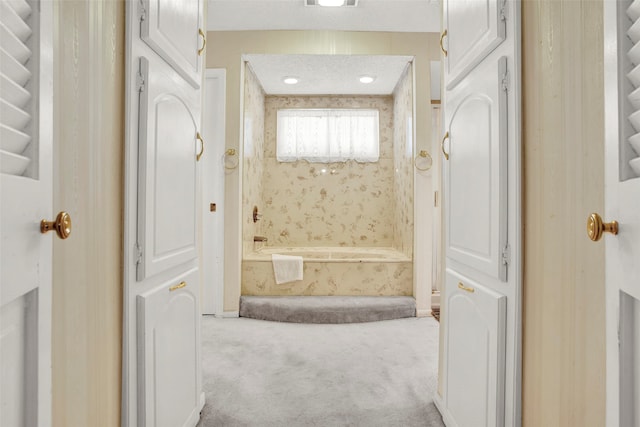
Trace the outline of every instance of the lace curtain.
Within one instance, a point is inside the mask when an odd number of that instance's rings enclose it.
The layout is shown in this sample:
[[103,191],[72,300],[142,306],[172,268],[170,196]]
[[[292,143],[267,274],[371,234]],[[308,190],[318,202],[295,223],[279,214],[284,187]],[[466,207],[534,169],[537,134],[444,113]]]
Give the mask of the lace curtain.
[[293,162],[299,160],[322,163],[344,162],[348,160],[354,160],[358,162],[376,162],[379,158],[379,115],[377,110],[349,109],[285,109],[277,111],[277,160],[281,162]]

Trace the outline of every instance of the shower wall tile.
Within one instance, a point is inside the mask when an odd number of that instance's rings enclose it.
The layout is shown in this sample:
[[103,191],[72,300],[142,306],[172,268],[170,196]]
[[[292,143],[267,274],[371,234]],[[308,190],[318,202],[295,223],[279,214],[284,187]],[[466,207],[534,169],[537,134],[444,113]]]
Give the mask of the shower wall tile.
[[263,198],[264,152],[264,116],[265,94],[260,83],[250,67],[246,66],[245,75],[244,116],[243,173],[243,206],[242,210],[243,232],[243,246],[245,251],[253,249],[253,235],[263,235],[263,221],[254,222],[252,213],[254,205],[258,207],[259,211],[263,211],[264,207],[262,202]]
[[[394,104],[392,96],[321,96],[299,97],[267,96],[265,100],[264,127],[265,151],[263,185],[264,214],[262,224],[265,235],[272,246],[391,246],[394,242],[394,206],[393,113]],[[276,160],[276,110],[284,108],[367,108],[378,109],[380,113],[380,160],[375,163],[360,163],[352,162],[327,164],[303,162],[281,163]]]
[[394,207],[393,216],[393,247],[412,258],[413,250],[413,232],[414,226],[413,209],[413,178],[414,174],[413,165],[413,89],[411,68],[409,67],[394,90],[393,119],[394,178],[393,189],[394,200],[392,202]]

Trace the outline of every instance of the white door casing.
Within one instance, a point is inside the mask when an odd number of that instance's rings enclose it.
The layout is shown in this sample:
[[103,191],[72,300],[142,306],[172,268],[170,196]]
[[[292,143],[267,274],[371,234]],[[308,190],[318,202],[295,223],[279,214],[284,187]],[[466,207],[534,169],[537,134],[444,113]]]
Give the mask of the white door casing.
[[[203,314],[214,314],[219,317],[223,317],[224,285],[224,197],[225,173],[224,161],[225,151],[225,113],[226,91],[226,69],[206,69],[205,74],[202,134],[207,143],[207,155],[202,158],[202,236],[203,240],[202,263],[202,304]],[[210,205],[215,203],[215,209]]]
[[52,3],[45,1],[17,1],[0,3],[0,71],[0,206],[2,222],[0,228],[0,359],[3,363],[0,390],[0,425],[49,426],[51,422],[51,331],[52,241],[54,233],[42,234],[40,230],[41,219],[52,220],[53,72],[53,25]]
[[[442,383],[443,396],[435,399],[447,426],[519,426],[521,422],[520,380],[521,374],[521,193],[520,84],[520,3],[516,1],[463,2],[451,0],[443,3],[444,23],[442,43],[444,54],[444,106],[442,155],[450,156],[443,163],[446,283],[442,309],[442,325],[444,336]],[[473,367],[473,375],[464,374],[463,362]]]
[[[198,264],[198,210],[201,196],[199,155],[206,148],[200,137],[201,109],[201,84],[186,79],[184,70],[179,67],[180,60],[201,49],[203,42],[194,37],[192,47],[182,40],[172,47],[181,51],[162,50],[162,34],[184,34],[197,33],[202,19],[202,1],[184,0],[175,2],[156,2],[152,5],[136,1],[126,2],[126,54],[125,189],[123,379],[123,395],[122,426],[135,427],[158,425],[194,427],[205,399],[201,389],[200,342],[200,290]],[[143,22],[151,16],[145,6],[159,8],[156,12],[162,19],[162,32],[142,33]]]
[[606,340],[606,426],[640,426],[640,302],[640,205],[640,178],[629,166],[629,161],[640,155],[629,142],[637,131],[637,123],[632,127],[630,117],[638,106],[633,90],[638,86],[638,55],[631,52],[634,45],[638,47],[638,34],[630,29],[633,23],[640,25],[640,1],[606,1],[604,5],[604,31],[605,145],[605,204],[604,221],[618,221],[618,235],[604,234],[605,248]]

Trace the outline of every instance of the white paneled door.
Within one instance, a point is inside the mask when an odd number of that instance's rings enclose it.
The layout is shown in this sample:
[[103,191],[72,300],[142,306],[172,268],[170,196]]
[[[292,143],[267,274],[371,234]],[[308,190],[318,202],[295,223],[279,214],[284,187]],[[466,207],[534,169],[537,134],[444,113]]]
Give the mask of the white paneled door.
[[520,185],[520,57],[520,3],[509,0],[470,1],[445,0],[443,5],[444,25],[441,41],[444,64],[444,110],[442,143],[444,195],[446,278],[442,309],[444,344],[442,365],[443,395],[435,398],[447,426],[471,427],[484,426],[520,426],[520,292],[521,288]]
[[202,74],[203,54],[206,42],[205,34],[201,25],[203,12],[203,2],[199,0],[141,0],[140,9],[141,38],[164,60],[186,79],[194,88],[199,88],[202,81]]
[[606,259],[606,364],[607,368],[606,411],[607,426],[640,427],[640,323],[640,111],[639,93],[640,78],[640,1],[627,1],[605,2],[604,9],[605,41],[604,61],[605,65],[605,213],[595,212],[587,219],[587,233],[593,241],[604,240]]
[[[69,218],[61,214],[57,230],[52,217],[52,41],[52,3],[47,1],[17,0],[0,2],[0,205],[1,209],[0,236],[0,426],[51,426],[51,332],[52,238],[56,234],[65,239],[70,231]],[[52,222],[41,228],[42,219]]]
[[207,154],[201,127],[202,58],[205,42],[202,21],[202,0],[154,1],[127,2],[127,78],[125,256],[125,268],[123,425],[133,427],[153,426],[182,427],[196,426],[204,401],[201,380],[200,351],[200,278],[198,254],[198,209],[201,204],[200,175],[200,159]]
[[444,1],[443,8],[446,34],[443,30],[443,37],[446,41],[447,47],[447,55],[444,62],[445,70],[445,88],[450,89],[460,82],[471,70],[486,58],[489,53],[505,40],[506,33],[507,3],[503,0],[489,0],[485,1],[471,0],[459,0],[455,1]]
[[472,267],[497,280],[506,281],[507,265],[502,258],[507,246],[507,94],[502,88],[502,80],[506,74],[507,58],[501,57],[496,60],[484,62],[459,85],[448,91],[445,112],[448,122],[446,144],[445,149],[449,158],[445,165],[447,189],[444,209],[452,214],[448,216],[446,238],[447,256],[451,259]]
[[457,425],[465,426],[488,427],[503,425],[504,421],[504,376],[506,297],[481,285],[469,278],[448,270],[445,280],[446,305],[448,310],[445,351],[448,355],[446,369],[447,385],[444,398],[447,403],[447,408]]
[[[140,399],[144,404],[144,409],[140,414],[139,425],[148,425],[160,427],[193,426],[198,422],[200,408],[200,354],[199,341],[200,333],[198,289],[193,286],[198,280],[198,269],[192,269],[184,274],[146,292],[137,296],[138,324],[138,338],[141,364],[139,376],[140,380]],[[161,401],[166,404],[158,405]]]
[[139,74],[145,89],[140,91],[139,116],[138,225],[138,243],[141,254],[137,267],[137,275],[139,282],[197,257],[196,238],[196,192],[197,177],[196,158],[202,148],[198,128],[200,112],[200,91],[181,83],[182,78],[160,58],[153,56],[141,56]]

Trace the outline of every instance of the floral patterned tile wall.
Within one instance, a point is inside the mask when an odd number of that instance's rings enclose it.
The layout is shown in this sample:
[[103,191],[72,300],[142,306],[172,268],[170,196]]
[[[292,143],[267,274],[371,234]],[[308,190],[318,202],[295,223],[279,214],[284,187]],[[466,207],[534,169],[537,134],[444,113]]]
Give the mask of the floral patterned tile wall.
[[394,93],[393,115],[394,119],[393,130],[394,134],[393,155],[394,163],[394,198],[392,202],[394,207],[393,230],[393,247],[411,258],[413,251],[414,220],[413,215],[413,155],[413,89],[411,69],[408,68],[398,84]]
[[253,207],[258,206],[262,210],[264,164],[264,117],[265,95],[261,85],[251,68],[247,65],[245,70],[244,103],[244,115],[243,132],[244,136],[243,157],[243,185],[242,198],[243,202],[242,209],[243,245],[245,253],[253,249],[253,237],[263,235],[262,222],[253,222]]
[[[395,215],[393,141],[393,98],[389,96],[266,96],[264,119],[264,170],[262,190],[264,216],[262,217],[264,233],[271,246],[392,246],[394,241],[394,219]],[[293,163],[281,163],[276,160],[276,124],[277,110],[290,108],[360,108],[375,109],[379,110],[380,160],[374,163],[362,163],[350,162],[326,164],[301,161]]]

